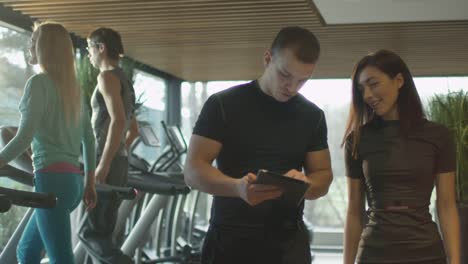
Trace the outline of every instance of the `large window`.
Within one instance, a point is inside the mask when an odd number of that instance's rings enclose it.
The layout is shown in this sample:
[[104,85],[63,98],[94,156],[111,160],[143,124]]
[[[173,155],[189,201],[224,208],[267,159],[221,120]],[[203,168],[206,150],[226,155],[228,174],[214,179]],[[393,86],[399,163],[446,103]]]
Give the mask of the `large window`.
[[[29,77],[31,77],[36,70],[27,63],[28,59],[28,44],[30,33],[16,31],[12,29],[5,27],[0,24],[0,126],[17,126],[19,122],[20,116],[18,109],[18,105],[22,95],[24,86]],[[0,216],[0,252],[5,245],[7,240],[11,235],[22,217],[26,209],[21,207],[12,207],[8,213],[5,213]],[[26,190],[31,188],[29,187],[12,181],[0,175],[0,186]]]
[[[137,109],[136,114],[138,122],[145,122],[151,126],[160,140],[164,140],[165,136],[161,125],[161,121],[166,120],[167,110],[166,104],[167,86],[164,80],[155,76],[139,70],[135,70],[134,81],[134,86],[136,97]],[[162,148],[154,148],[146,147],[140,144],[136,150],[136,153],[151,162],[155,161]]]
[[17,125],[19,120],[18,104],[23,92],[24,85],[29,77],[31,77],[34,72],[33,67],[27,63],[29,55],[27,45],[30,34],[20,32],[4,27],[0,27],[0,125]]

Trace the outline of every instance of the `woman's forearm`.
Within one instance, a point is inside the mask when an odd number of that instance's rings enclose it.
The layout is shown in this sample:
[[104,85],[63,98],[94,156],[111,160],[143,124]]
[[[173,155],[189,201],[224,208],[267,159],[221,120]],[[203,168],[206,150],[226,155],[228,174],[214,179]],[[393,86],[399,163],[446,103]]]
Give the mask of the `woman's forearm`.
[[355,213],[348,212],[346,218],[344,237],[344,251],[343,264],[354,264],[357,253],[358,246],[363,228],[362,223],[362,215],[358,215]]
[[440,224],[445,248],[448,259],[449,258],[450,264],[459,264],[461,260],[460,257],[460,225],[458,212],[455,203],[446,204],[441,202],[437,202],[437,207]]

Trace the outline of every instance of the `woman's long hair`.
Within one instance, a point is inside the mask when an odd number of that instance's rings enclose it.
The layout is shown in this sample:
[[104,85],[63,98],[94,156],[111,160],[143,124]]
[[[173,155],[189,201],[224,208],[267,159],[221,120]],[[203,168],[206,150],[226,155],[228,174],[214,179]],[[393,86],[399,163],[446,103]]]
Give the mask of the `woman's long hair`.
[[397,99],[397,110],[399,115],[400,125],[400,132],[403,136],[408,134],[412,125],[419,123],[424,117],[423,108],[413,80],[413,77],[404,61],[398,55],[391,51],[385,50],[380,50],[362,58],[356,65],[352,75],[352,101],[342,145],[345,144],[347,139],[351,140],[352,144],[352,150],[353,156],[356,156],[357,150],[361,133],[361,127],[366,124],[381,117],[375,115],[371,107],[364,102],[362,91],[359,88],[359,77],[364,68],[371,66],[376,68],[393,79],[400,73],[404,80],[403,86],[399,89],[399,93]]
[[38,63],[42,71],[47,74],[54,83],[57,88],[58,93],[62,101],[63,109],[65,116],[65,120],[69,123],[76,124],[80,118],[81,110],[81,93],[77,79],[76,74],[75,62],[72,42],[69,33],[61,24],[49,22],[36,25],[34,31],[37,32],[37,38],[35,48]]

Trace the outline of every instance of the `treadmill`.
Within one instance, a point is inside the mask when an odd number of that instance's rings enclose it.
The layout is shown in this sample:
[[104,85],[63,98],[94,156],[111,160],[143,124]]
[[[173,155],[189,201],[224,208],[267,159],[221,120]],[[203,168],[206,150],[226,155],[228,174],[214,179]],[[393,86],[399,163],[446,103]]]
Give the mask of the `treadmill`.
[[[147,124],[139,124],[140,135],[132,144],[129,151],[129,172],[127,186],[136,189],[138,192],[137,198],[133,200],[126,200],[122,202],[119,208],[116,224],[114,230],[114,240],[119,240],[118,236],[122,233],[125,228],[129,218],[132,218],[132,213],[140,206],[139,217],[130,222],[130,229],[121,244],[121,250],[126,255],[140,257],[135,253],[147,240],[149,235],[148,231],[156,220],[158,215],[167,204],[171,197],[188,194],[190,190],[186,185],[182,178],[181,173],[172,173],[152,172],[148,163],[143,159],[134,154],[136,148],[140,143],[150,147],[159,147],[159,141],[151,127]],[[86,253],[82,243],[79,241],[74,250],[76,264],[85,262]],[[147,198],[145,202],[141,200]]]
[[[33,212],[33,208],[53,208],[56,203],[56,197],[52,194],[46,194],[34,192],[27,192],[5,188],[0,188],[0,200],[8,204],[17,204],[23,206],[30,204],[35,205],[28,209],[15,231],[0,255],[0,263],[17,263],[16,254],[16,248],[26,225]],[[33,174],[32,161],[28,152],[27,152],[15,159],[6,166],[0,169],[0,177],[7,177],[17,182],[33,187]],[[96,191],[100,192],[104,195],[115,195],[123,199],[134,199],[137,193],[135,189],[123,187],[116,187],[104,184],[96,184]],[[0,148],[2,148],[13,138],[16,133],[17,127],[0,127]],[[32,201],[28,198],[34,198]]]

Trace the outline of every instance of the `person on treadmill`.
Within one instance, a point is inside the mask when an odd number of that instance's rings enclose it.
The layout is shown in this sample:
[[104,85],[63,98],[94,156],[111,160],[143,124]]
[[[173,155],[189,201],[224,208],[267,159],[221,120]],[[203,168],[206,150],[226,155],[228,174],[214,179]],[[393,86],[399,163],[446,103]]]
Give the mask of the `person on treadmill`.
[[[98,83],[91,98],[92,116],[91,120],[96,141],[97,156],[98,164],[96,168],[96,182],[117,186],[127,186],[128,162],[126,141],[133,138],[129,133],[136,131],[135,106],[135,93],[131,82],[119,66],[119,60],[124,51],[120,34],[111,28],[98,28],[89,34],[87,41],[88,56],[92,65],[101,71],[97,78]],[[130,257],[123,254],[117,245],[113,243],[112,234],[116,223],[118,207],[121,201],[116,198],[102,197],[98,202],[95,208],[89,212],[79,231],[79,237],[92,259],[94,263],[106,263],[110,264],[133,263]]]
[[[84,193],[84,200],[89,210],[94,207],[96,202],[95,181],[94,173],[95,167],[95,145],[88,112],[82,101],[81,91],[76,77],[72,42],[68,31],[61,24],[45,22],[36,26],[30,40],[30,64],[39,64],[41,72],[31,77],[27,82],[19,107],[21,114],[21,119],[18,130],[15,136],[0,152],[0,168],[25,152],[31,147],[34,171],[34,181],[35,191],[55,194],[57,198],[56,207],[51,209],[35,209],[23,233],[17,249],[17,258],[20,263],[39,263],[45,248],[50,264],[74,263],[71,238],[70,213],[75,209],[82,199]],[[86,180],[81,175],[79,160],[82,145]]]
[[[202,250],[202,263],[228,264],[233,263],[268,263],[311,264],[310,240],[302,219],[304,204],[303,200],[299,206],[292,206],[279,199],[283,191],[277,187],[255,184],[258,169],[267,169],[309,183],[310,187],[305,194],[305,199],[316,199],[326,194],[332,179],[331,161],[327,143],[327,130],[324,113],[314,104],[298,93],[304,84],[311,76],[316,66],[320,51],[319,42],[313,33],[301,27],[285,27],[279,31],[270,48],[265,51],[263,58],[264,72],[257,80],[228,89],[211,96],[204,105],[196,123],[189,145],[184,174],[186,183],[193,188],[214,195],[210,224]],[[211,164],[216,158],[217,168]]]

